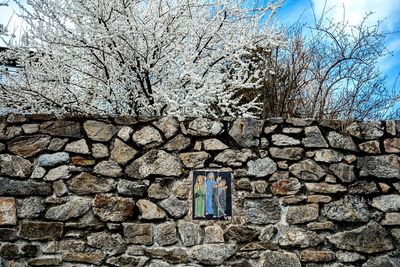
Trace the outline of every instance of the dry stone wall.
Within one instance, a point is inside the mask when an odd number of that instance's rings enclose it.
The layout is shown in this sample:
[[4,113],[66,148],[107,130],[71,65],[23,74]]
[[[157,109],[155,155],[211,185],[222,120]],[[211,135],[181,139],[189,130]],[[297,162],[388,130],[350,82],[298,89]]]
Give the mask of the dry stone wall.
[[[192,119],[116,117],[110,118],[79,116],[54,117],[50,115],[25,115],[11,114],[0,119],[0,266],[203,266],[207,265],[284,267],[289,266],[386,266],[400,266],[400,122],[348,122],[274,118],[267,120],[232,119],[212,120],[200,118]],[[193,221],[191,214],[191,183],[190,171],[205,168],[228,171],[234,174],[232,195],[233,205],[233,216],[231,221]]]

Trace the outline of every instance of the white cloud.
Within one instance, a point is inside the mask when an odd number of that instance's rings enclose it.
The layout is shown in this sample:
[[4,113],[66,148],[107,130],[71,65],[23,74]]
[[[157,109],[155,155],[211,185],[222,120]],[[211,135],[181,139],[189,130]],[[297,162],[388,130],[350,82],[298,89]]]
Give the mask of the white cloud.
[[[400,19],[399,15],[400,11],[400,0],[386,0],[382,1],[376,0],[326,0],[326,5],[325,10],[329,10],[329,16],[340,22],[343,18],[343,14],[345,14],[346,21],[353,25],[359,23],[365,16],[368,12],[374,12],[370,19],[370,23],[375,23],[380,20],[384,20],[382,24],[383,30],[388,31],[393,31],[398,30]],[[321,14],[325,4],[325,0],[312,0],[317,14]]]

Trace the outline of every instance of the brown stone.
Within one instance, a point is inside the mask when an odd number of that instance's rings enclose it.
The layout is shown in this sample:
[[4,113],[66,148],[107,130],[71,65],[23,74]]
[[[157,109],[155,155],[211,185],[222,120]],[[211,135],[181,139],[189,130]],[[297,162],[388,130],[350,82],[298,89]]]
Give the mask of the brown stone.
[[296,195],[292,196],[287,196],[282,198],[282,204],[285,205],[293,205],[298,204],[305,201],[308,198],[305,196],[301,195],[299,196]]
[[33,135],[35,136],[23,137],[19,137],[15,139],[10,143],[9,147],[9,151],[14,154],[24,157],[30,157],[35,155],[46,149],[47,146],[50,142],[51,137],[46,135]]
[[103,122],[91,120],[84,122],[83,127],[88,136],[91,140],[98,141],[109,141],[117,131],[115,127],[111,124]]
[[301,186],[300,182],[295,178],[290,178],[288,179],[283,179],[273,183],[271,189],[272,189],[272,193],[276,195],[293,195],[297,193],[300,190]]
[[138,152],[133,148],[129,146],[122,141],[120,139],[116,138],[113,144],[112,150],[111,151],[111,155],[110,159],[116,162],[121,164],[125,164],[134,158]]
[[17,221],[16,214],[16,202],[14,198],[10,197],[0,197],[0,226],[5,225],[16,225]]
[[210,156],[207,152],[201,151],[199,152],[193,152],[181,153],[180,152],[179,157],[184,166],[188,168],[201,168],[205,166],[205,162]]
[[371,141],[369,141],[359,144],[359,147],[361,151],[372,154],[380,154],[380,148],[379,141],[373,140]]
[[82,136],[80,125],[79,123],[71,121],[56,121],[52,122],[44,122],[40,127],[40,132],[54,136],[68,137],[77,138],[81,138]]
[[123,228],[124,236],[127,242],[132,244],[136,244],[149,245],[153,244],[153,228],[152,224],[148,223],[123,223]]
[[308,249],[300,252],[300,261],[305,262],[327,262],[331,261],[335,259],[335,253],[334,253],[331,251],[325,250],[327,251],[315,250]]
[[307,197],[307,202],[312,203],[328,203],[332,201],[332,198],[330,196],[322,195],[311,195]]
[[97,194],[94,200],[93,204],[93,208],[94,214],[98,216],[102,221],[113,222],[120,222],[124,221],[133,215],[134,208],[136,203],[130,198],[125,198],[113,195],[114,194]]
[[189,261],[187,252],[185,249],[177,247],[161,248],[163,247],[153,247],[151,248],[147,248],[145,249],[146,253],[146,255],[148,255],[155,258],[159,258],[160,257],[168,262],[172,264],[179,264],[186,263]]
[[96,176],[86,172],[83,172],[78,175],[67,181],[68,189],[78,195],[81,195],[97,193],[103,193],[108,192],[115,188],[115,183],[113,179],[109,179]]
[[97,252],[77,253],[68,253],[64,254],[63,259],[63,261],[74,262],[84,263],[91,264],[100,265],[104,258],[105,258],[105,254],[103,252],[99,251]]
[[335,227],[334,223],[330,221],[325,221],[327,222],[311,222],[307,224],[307,229],[312,230],[334,230],[335,228]]
[[57,222],[51,222],[29,221],[22,221],[21,225],[20,236],[23,238],[31,240],[55,240],[60,239],[63,232],[63,223]]
[[333,193],[343,192],[347,191],[346,187],[343,186],[339,184],[318,183],[305,183],[305,184],[307,191],[311,192],[320,193],[328,193],[326,194]]
[[290,224],[298,224],[307,222],[312,221],[317,219],[319,215],[319,208],[318,204],[306,204],[308,205],[294,206],[289,206],[287,212],[286,217],[286,221]]
[[31,259],[28,261],[28,265],[31,266],[59,266],[62,262],[62,261],[61,257],[57,256],[50,256],[46,255],[48,256],[42,256],[37,258]]
[[385,139],[384,142],[385,151],[388,153],[399,153],[400,151],[400,138],[392,138],[388,139]]
[[73,164],[77,166],[92,166],[97,162],[94,159],[86,157],[80,156],[74,156],[70,158],[72,163]]

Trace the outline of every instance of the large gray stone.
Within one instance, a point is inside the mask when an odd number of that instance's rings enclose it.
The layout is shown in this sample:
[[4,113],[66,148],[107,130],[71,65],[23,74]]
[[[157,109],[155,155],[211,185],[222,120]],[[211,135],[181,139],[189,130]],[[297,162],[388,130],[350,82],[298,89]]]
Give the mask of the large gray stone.
[[160,199],[165,199],[169,197],[170,193],[167,186],[161,183],[157,182],[155,182],[150,185],[147,191],[148,195],[149,198]]
[[28,177],[31,174],[32,170],[32,165],[30,161],[18,156],[8,155],[0,155],[0,173],[3,174],[13,177],[24,178]]
[[120,179],[118,183],[117,190],[119,194],[124,195],[138,197],[140,197],[144,195],[146,191],[146,186],[144,183],[136,181],[132,181],[121,179]]
[[168,223],[163,223],[156,226],[156,234],[155,239],[159,245],[164,246],[173,244],[177,242],[178,241],[176,228],[176,224],[173,222],[166,222]]
[[65,221],[82,216],[85,213],[91,208],[91,200],[90,198],[78,197],[73,197],[73,198],[64,204],[57,206],[51,208],[47,210],[45,216],[47,219],[61,221]]
[[329,162],[327,163],[334,162],[340,162],[343,158],[344,157],[343,154],[335,150],[327,149],[323,149],[315,151],[314,159],[318,162]]
[[165,144],[163,148],[168,151],[180,151],[190,146],[191,141],[190,138],[183,136],[185,135],[179,134],[167,143]]
[[189,125],[188,133],[191,135],[198,136],[214,136],[220,134],[223,130],[223,125],[222,123],[218,121],[214,121],[206,118],[197,118],[190,122]]
[[380,178],[396,178],[400,179],[400,156],[394,155],[371,156],[359,157],[357,161],[357,168],[360,169],[360,176],[363,177],[370,176],[374,176]]
[[349,194],[362,194],[367,195],[372,194],[380,192],[379,191],[375,182],[358,181],[354,183],[350,185],[349,184],[348,190]]
[[152,127],[148,126],[147,126],[133,133],[132,138],[135,143],[141,146],[150,147],[154,147],[160,145],[163,141],[159,131]]
[[163,135],[167,138],[169,138],[173,136],[178,132],[179,128],[179,124],[174,118],[170,117],[163,117],[157,121],[153,122],[154,127],[155,126],[165,134]]
[[229,131],[229,135],[240,145],[243,147],[247,147],[258,146],[260,141],[259,140],[263,127],[264,121],[260,120],[243,118],[240,118],[235,120],[232,126]]
[[364,198],[357,196],[345,196],[339,200],[326,204],[325,205],[322,211],[323,215],[330,219],[338,221],[357,222],[368,222],[370,218],[370,213],[368,207]]
[[141,215],[141,219],[149,220],[160,219],[164,219],[166,216],[165,212],[162,209],[152,202],[144,199],[140,199],[136,204],[139,209],[139,211]]
[[299,224],[309,222],[318,219],[319,215],[319,205],[317,204],[306,204],[308,205],[294,206],[289,206],[287,209],[286,217],[286,221],[290,224]]
[[357,228],[353,230],[348,231],[340,232],[328,237],[329,242],[330,242],[338,248],[346,250],[359,252],[371,254],[374,253],[392,250],[393,249],[393,245],[391,240],[388,236],[384,228],[375,222],[370,222],[368,225]]
[[202,243],[224,243],[224,233],[222,229],[218,224],[213,224],[215,225],[206,226],[204,229],[204,242]]
[[235,245],[231,244],[205,244],[203,245],[199,245],[195,246],[190,249],[190,257],[196,261],[202,264],[211,265],[218,265],[223,263],[227,259],[234,255],[236,251]]
[[111,124],[98,121],[91,120],[87,120],[89,121],[84,122],[83,127],[89,138],[94,141],[107,141],[111,140],[111,139],[117,131],[116,127]]
[[281,148],[274,147],[270,148],[270,153],[272,158],[282,159],[289,160],[299,160],[302,158],[304,150],[300,147],[289,147]]
[[292,137],[282,134],[273,134],[271,138],[273,144],[277,146],[288,146],[299,145],[300,143],[300,141]]
[[43,182],[38,182],[31,180],[17,181],[4,178],[0,178],[0,196],[47,196],[52,194],[52,188],[51,184]]
[[113,234],[106,232],[96,232],[98,233],[93,233],[87,237],[87,242],[89,246],[100,249],[108,255],[113,255],[117,254],[122,253],[124,252],[126,247],[125,242],[121,236],[120,234]]
[[347,136],[336,132],[329,132],[328,136],[327,138],[331,147],[337,148],[345,150],[356,151],[358,150],[351,136]]
[[342,163],[338,163],[336,164],[332,164],[330,167],[330,169],[336,177],[338,177],[342,182],[347,183],[354,181],[356,178],[356,177],[353,170],[353,166]]
[[248,223],[259,224],[277,223],[280,219],[281,213],[281,209],[278,200],[274,199],[263,199],[261,200],[246,200],[244,203],[244,208]]
[[305,133],[306,137],[304,138],[303,138],[302,142],[305,147],[319,147],[324,148],[328,147],[328,145],[319,128],[317,127],[319,126],[313,126],[309,127],[306,127],[305,129]]
[[322,236],[317,234],[313,231],[308,231],[298,227],[294,226],[286,226],[281,228],[280,232],[280,236],[278,238],[279,245],[286,247],[298,247],[303,248],[316,246],[323,242],[326,239]]
[[205,165],[206,160],[210,158],[211,157],[209,153],[202,151],[198,151],[200,152],[189,152],[181,153],[180,152],[179,157],[184,166],[188,168],[203,168]]
[[102,161],[97,164],[94,168],[94,172],[101,175],[109,177],[118,177],[122,175],[122,169],[117,162],[110,160],[106,161]]
[[167,212],[171,217],[176,218],[181,218],[186,215],[189,209],[188,203],[184,200],[180,200],[173,196],[170,197],[160,202],[160,206],[167,211]]
[[80,139],[80,140],[72,142],[66,145],[65,150],[65,151],[74,153],[83,154],[90,154],[90,151],[85,139]]
[[115,188],[115,184],[114,180],[95,176],[87,172],[83,172],[67,181],[68,189],[74,193],[78,195],[83,195],[97,193],[103,193],[111,191]]
[[260,267],[301,267],[301,264],[298,257],[293,253],[289,252],[267,251],[263,253],[262,254],[260,258]]
[[236,150],[231,149],[227,149],[217,155],[214,160],[215,162],[224,164],[230,166],[235,167],[239,167],[250,158],[252,157],[252,151],[248,149]]
[[319,180],[326,174],[323,168],[322,168],[316,163],[312,160],[308,159],[292,165],[289,167],[289,171],[294,175],[300,179],[308,181],[317,181]]
[[275,162],[271,159],[269,157],[265,157],[265,158],[258,159],[256,160],[252,160],[247,163],[248,170],[247,174],[251,176],[262,177],[268,176],[269,175],[277,171],[277,166]]
[[178,231],[182,244],[187,247],[201,244],[203,240],[204,236],[204,232],[202,228],[201,228],[199,224],[194,223],[182,220],[181,219],[178,223]]
[[203,141],[203,146],[206,151],[215,151],[222,150],[230,148],[229,147],[219,140],[214,138],[212,139],[208,139]]
[[128,165],[125,172],[130,177],[138,179],[142,179],[147,177],[151,175],[172,176],[179,176],[181,173],[181,167],[178,161],[173,155],[169,154],[164,151],[160,150],[151,150],[145,154]]
[[376,208],[385,212],[392,211],[396,211],[400,210],[400,195],[398,194],[393,194],[389,195],[384,195],[373,198],[372,203],[371,205]]
[[43,200],[39,197],[29,197],[27,198],[21,199],[17,199],[17,217],[20,218],[38,218],[45,209],[45,207],[43,204]]
[[8,148],[11,153],[25,158],[33,156],[45,150],[49,143],[50,143],[51,137],[47,135],[33,135],[35,136],[19,137],[15,138],[9,145]]
[[350,125],[346,127],[345,131],[353,136],[358,137],[358,138],[367,140],[376,139],[380,137],[384,134],[382,123],[378,121],[366,121],[364,122],[354,122],[350,124]]
[[57,167],[49,170],[47,174],[45,175],[44,180],[49,181],[54,181],[62,179],[68,179],[72,176],[71,175],[70,171],[71,167],[66,165],[62,165],[62,166]]
[[368,261],[363,264],[362,267],[399,267],[400,265],[400,261],[399,257],[395,256],[396,257],[390,257],[387,255],[383,255],[379,256],[368,259]]
[[69,154],[65,152],[56,152],[58,153],[48,154],[44,154],[39,157],[38,162],[38,166],[45,167],[51,167],[60,164],[65,164],[69,162]]

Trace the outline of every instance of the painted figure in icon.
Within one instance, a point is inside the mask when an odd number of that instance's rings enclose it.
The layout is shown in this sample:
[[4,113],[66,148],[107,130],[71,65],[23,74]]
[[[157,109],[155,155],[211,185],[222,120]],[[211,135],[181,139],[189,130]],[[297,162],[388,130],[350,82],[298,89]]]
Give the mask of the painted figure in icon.
[[215,185],[219,182],[215,181],[215,176],[213,172],[209,172],[211,173],[208,173],[206,181],[206,215],[214,215],[213,194],[214,192],[214,185]]
[[217,177],[216,182],[216,184],[214,184],[213,197],[213,216],[218,218],[222,216],[225,216],[226,204],[226,191],[227,187],[226,184],[226,180],[222,179],[220,178],[222,177]]
[[198,218],[202,218],[205,217],[205,213],[206,195],[206,190],[205,183],[206,177],[202,175],[198,175],[200,176],[197,176],[196,181],[194,188],[195,204],[195,212],[194,216]]

